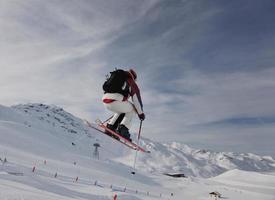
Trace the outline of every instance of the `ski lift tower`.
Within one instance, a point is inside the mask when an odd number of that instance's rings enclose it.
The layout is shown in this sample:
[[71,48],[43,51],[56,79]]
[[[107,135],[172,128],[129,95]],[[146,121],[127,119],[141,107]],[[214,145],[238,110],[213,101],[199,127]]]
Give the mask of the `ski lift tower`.
[[94,146],[95,147],[93,155],[95,156],[93,157],[99,159],[99,152],[98,147],[99,149],[100,145],[99,143],[94,143],[93,147]]

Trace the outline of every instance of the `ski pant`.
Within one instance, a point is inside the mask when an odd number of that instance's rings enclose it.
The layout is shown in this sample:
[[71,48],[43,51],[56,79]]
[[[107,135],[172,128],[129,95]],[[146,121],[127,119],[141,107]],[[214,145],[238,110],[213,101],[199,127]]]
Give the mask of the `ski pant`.
[[114,114],[109,123],[109,124],[114,125],[118,119],[121,114],[125,114],[125,115],[120,124],[126,125],[125,126],[129,129],[130,129],[133,116],[135,112],[135,110],[133,104],[128,101],[119,101],[117,100],[110,103],[104,103],[105,107],[109,110],[113,112],[114,112]]

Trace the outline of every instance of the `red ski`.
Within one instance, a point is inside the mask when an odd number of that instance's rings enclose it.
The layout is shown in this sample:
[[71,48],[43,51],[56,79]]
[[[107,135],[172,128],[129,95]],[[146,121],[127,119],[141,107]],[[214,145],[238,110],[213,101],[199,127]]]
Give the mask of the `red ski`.
[[[85,121],[89,127],[94,129],[108,136],[109,136],[117,141],[118,141],[128,147],[134,150],[140,151],[146,153],[150,153],[150,151],[148,151],[136,144],[123,137],[116,132],[106,127],[102,121],[98,119],[97,121],[96,119],[96,125],[98,126],[95,126],[86,120]],[[120,139],[116,139],[112,136],[118,137]],[[108,131],[111,135],[108,134],[104,131]],[[101,128],[103,129],[100,129]]]

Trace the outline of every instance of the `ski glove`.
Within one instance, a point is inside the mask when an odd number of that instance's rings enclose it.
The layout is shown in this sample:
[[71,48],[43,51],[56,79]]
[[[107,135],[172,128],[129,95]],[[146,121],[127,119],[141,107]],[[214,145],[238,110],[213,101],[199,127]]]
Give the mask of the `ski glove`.
[[145,118],[145,114],[143,113],[138,115],[140,120],[143,121]]

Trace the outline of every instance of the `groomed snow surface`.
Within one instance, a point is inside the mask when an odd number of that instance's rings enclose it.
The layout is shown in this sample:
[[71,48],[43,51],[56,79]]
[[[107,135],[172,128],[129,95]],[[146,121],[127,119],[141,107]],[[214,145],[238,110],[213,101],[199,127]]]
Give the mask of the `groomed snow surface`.
[[[114,195],[117,195],[117,200],[164,199],[186,200],[197,199],[214,199],[208,193],[216,191],[220,193],[224,199],[244,200],[275,200],[275,161],[270,156],[259,156],[252,154],[217,152],[195,149],[183,144],[177,143],[161,144],[142,137],[141,145],[152,152],[148,154],[138,152],[135,175],[131,175],[135,152],[112,139],[88,127],[81,119],[77,118],[58,107],[39,104],[29,104],[10,107],[0,106],[0,200],[63,200],[78,199],[97,200],[114,199]],[[188,177],[174,178],[163,174],[183,174]],[[94,143],[100,144],[99,150],[99,159],[95,153]]]

